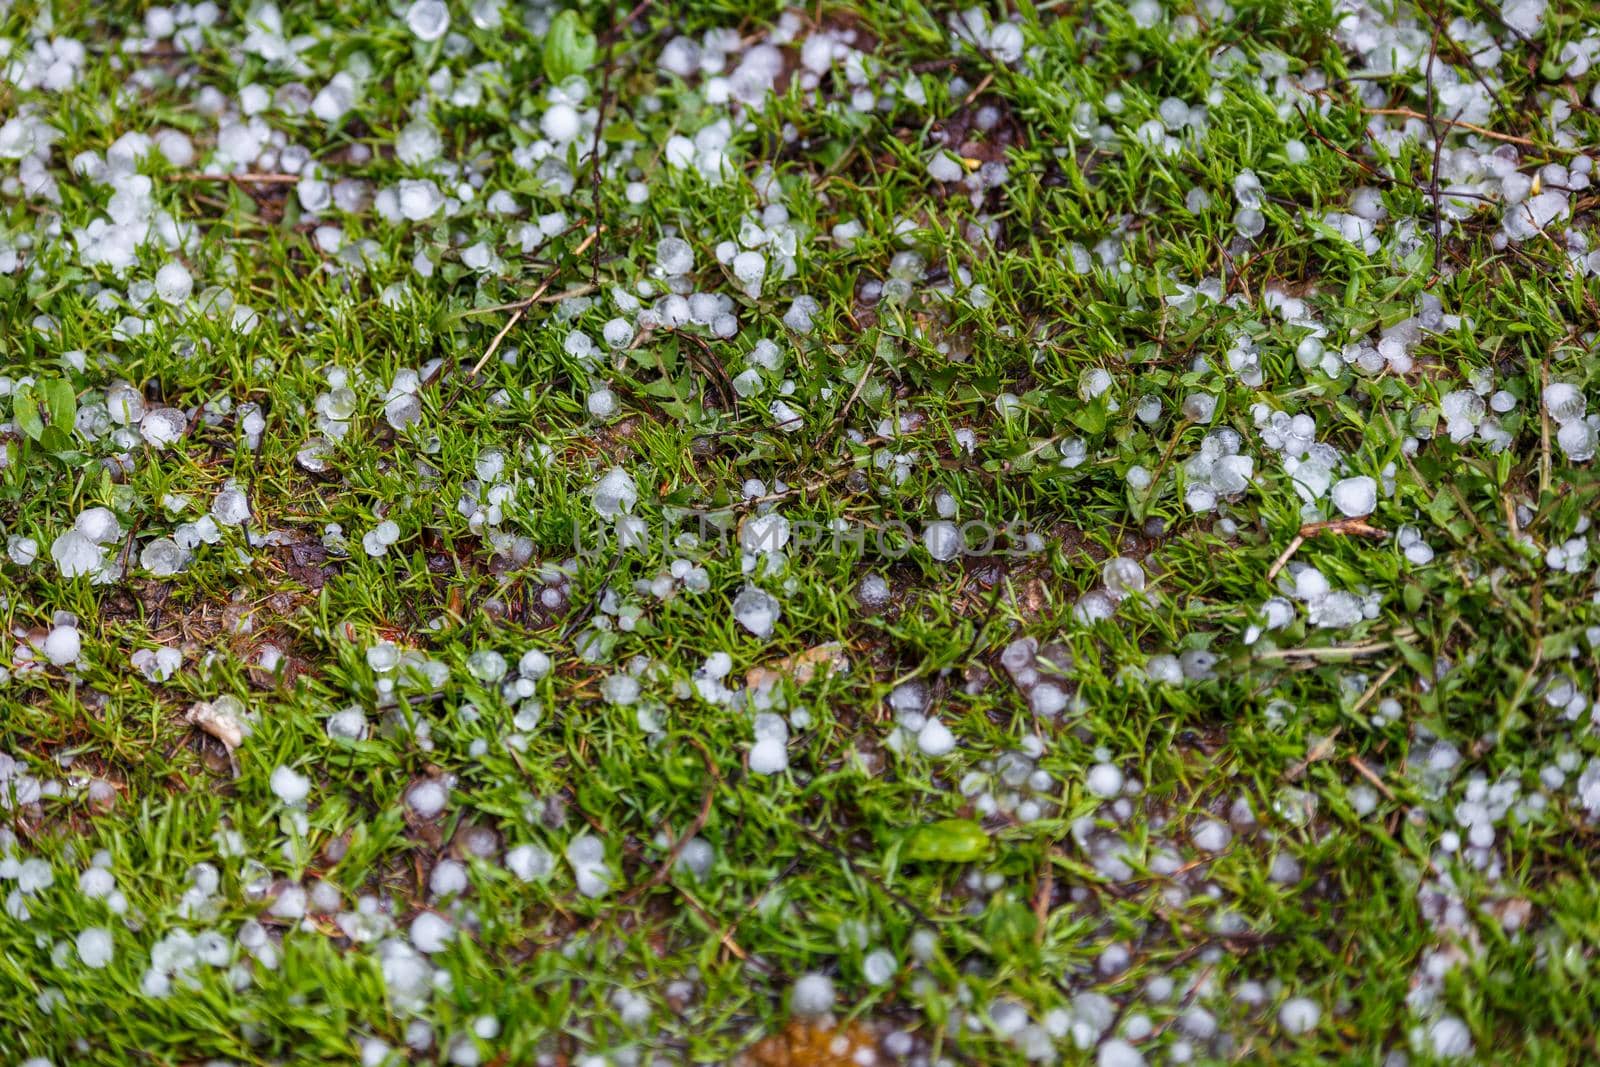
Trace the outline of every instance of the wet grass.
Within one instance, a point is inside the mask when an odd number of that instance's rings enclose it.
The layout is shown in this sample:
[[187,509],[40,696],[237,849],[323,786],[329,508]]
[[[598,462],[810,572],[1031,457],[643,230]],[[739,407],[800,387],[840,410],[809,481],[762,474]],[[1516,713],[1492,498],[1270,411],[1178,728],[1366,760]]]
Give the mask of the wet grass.
[[[0,352],[8,385],[0,505],[4,535],[37,539],[40,560],[0,567],[10,680],[0,691],[8,828],[0,845],[0,998],[7,1063],[354,1062],[373,1038],[422,1063],[828,1062],[840,1033],[889,1062],[1092,1062],[1096,1038],[1123,1035],[1151,1062],[1429,1062],[1438,1020],[1461,1019],[1484,1062],[1579,1063],[1593,1055],[1594,825],[1572,783],[1596,750],[1587,702],[1596,692],[1593,568],[1551,570],[1544,551],[1586,532],[1597,487],[1587,462],[1569,460],[1539,399],[1549,380],[1588,386],[1600,284],[1572,267],[1560,232],[1496,248],[1501,205],[1434,226],[1435,156],[1420,137],[1390,152],[1369,128],[1375,108],[1426,110],[1418,72],[1377,77],[1337,42],[1329,6],[1244,3],[1143,29],[1121,5],[1019,6],[1025,61],[953,42],[943,8],[867,1],[795,13],[802,30],[854,28],[870,75],[854,84],[840,63],[805,90],[791,45],[773,96],[736,129],[723,182],[669,164],[663,145],[729,114],[706,83],[657,70],[668,38],[733,26],[749,48],[780,13],[716,3],[581,10],[606,43],[587,80],[616,169],[592,173],[586,139],[570,147],[571,191],[553,192],[514,159],[544,113],[542,12],[488,31],[452,8],[466,50],[419,43],[384,5],[287,5],[286,34],[312,34],[296,72],[239,49],[246,12],[227,11],[194,56],[119,45],[139,22],[133,8],[58,10],[51,35],[85,40],[89,58],[64,90],[0,88],[0,115],[32,107],[54,131],[59,203],[4,186],[0,246],[22,249],[22,269],[0,276]],[[434,171],[396,159],[392,141],[420,108],[484,185],[453,219],[387,223],[372,208],[308,215],[293,184],[198,177],[217,130],[195,87],[320,86],[360,54],[372,69],[358,108],[335,123],[271,110],[263,119],[340,177],[386,186]],[[107,212],[108,189],[71,176],[68,160],[158,126],[190,132],[201,162],[143,159],[155,205],[197,232],[176,257],[261,317],[248,334],[197,302],[173,311],[129,292],[175,254],[149,244],[126,275],[83,263],[73,233]],[[1517,43],[1490,9],[1462,3],[1430,14],[1478,21],[1508,42],[1488,139],[1453,133],[1451,149],[1517,144],[1524,174],[1600,137],[1591,108],[1552,121],[1550,107],[1591,88],[1548,64],[1585,31],[1580,7],[1553,5],[1537,40]],[[598,363],[569,354],[568,331],[600,332],[674,232],[695,246],[694,287],[734,297],[738,336],[660,327]],[[34,439],[20,423],[14,384],[64,380],[83,411],[119,379],[190,417],[183,440],[163,450],[101,432]],[[1256,405],[1308,416],[1345,468],[1383,486],[1364,530],[1305,504],[1256,422]],[[1459,321],[1417,336],[1408,373],[1302,370],[1295,351],[1310,329],[1266,307],[1267,292],[1303,299],[1334,352],[1440,304]],[[715,249],[776,201],[799,231],[794,276],[744,296]],[[1299,603],[1286,627],[1245,639],[1302,564],[1377,605],[1354,625],[1319,630]],[[201,516],[231,478],[253,511],[168,577],[141,568],[142,546]],[[895,537],[935,519],[946,494],[957,522],[1039,536],[1031,551],[944,561]],[[48,549],[83,509],[115,511],[122,579],[62,578]],[[718,538],[691,545],[662,534],[710,511],[729,528],[774,509],[813,539],[758,562]],[[1041,715],[999,660],[1024,635],[1063,646],[1067,709]],[[1448,439],[1440,399],[1483,375],[1518,401],[1498,418],[1505,445]],[[1197,513],[1190,462],[1226,426],[1255,460],[1249,489]],[[455,924],[420,1007],[396,996],[395,948],[425,910]],[[145,985],[159,939],[208,929],[227,937],[227,959],[156,997]],[[1499,820],[1491,847],[1448,847],[1475,776],[1543,805]],[[593,484],[613,464],[632,472],[649,544],[626,550],[593,505]],[[299,462],[334,367],[347,374],[356,407],[319,471]],[[1365,254],[1323,224],[1363,186],[1382,193],[1381,250]],[[1140,560],[1147,586],[1102,620],[1077,610],[1116,554]],[[554,666],[519,695],[472,667],[485,650],[547,652]],[[889,701],[910,682],[958,745],[929,758]],[[755,710],[788,716],[787,770],[762,776],[748,766]],[[61,611],[77,616],[82,658],[40,670],[21,655]],[[1169,152],[1136,134],[1173,95],[1208,112]],[[585,897],[562,853],[582,833],[603,841],[611,891]],[[232,752],[189,715],[224,694],[243,702],[250,735]],[[1006,174],[976,197],[927,173],[938,149]],[[384,641],[444,666],[442,685],[373,670],[367,652]],[[385,391],[404,370],[419,370],[421,418],[397,430],[384,417]],[[1239,237],[1233,181],[1247,167],[1262,178],[1264,232]],[[730,602],[752,582],[781,602],[769,636],[739,625]],[[794,980],[827,974],[838,996],[830,1020],[789,1010]],[[384,945],[352,938],[338,919],[362,898],[393,925]],[[33,3],[0,14],[15,59],[44,31]],[[462,102],[426,77],[488,62],[481,98]],[[777,341],[783,365],[743,393],[737,380],[758,338]],[[120,913],[77,887],[98,853],[127,900]],[[273,916],[287,889],[334,885],[339,906]],[[571,228],[523,254],[514,226],[559,209]],[[705,567],[706,591],[648,591],[678,557]],[[734,707],[696,693],[714,653],[730,656]],[[555,858],[550,876],[523,883],[503,855],[531,843]],[[1088,769],[1108,762],[1138,784],[1115,802],[1089,794]],[[87,969],[72,944],[90,926],[113,931],[111,965]],[[171,678],[148,679],[129,657],[162,646],[185,653]],[[425,819],[405,799],[418,781],[448,782],[445,812]],[[270,783],[280,766],[310,777],[305,805],[285,806]],[[864,112],[850,95],[910,81],[919,95]],[[429,881],[442,860],[463,862],[470,889],[440,898]],[[355,705],[370,728],[361,740],[329,737],[329,716]],[[1317,1024],[1291,1034],[1278,1011],[1291,996],[1316,1002]],[[1395,535],[1412,523],[1438,556],[1410,563]],[[1078,1039],[1088,993],[1109,996],[1112,1016]],[[1255,344],[1259,384],[1227,364],[1241,336]],[[603,382],[621,402],[614,419],[591,418],[588,394]],[[513,487],[491,521],[470,517],[494,480]],[[505,270],[474,273],[463,253],[485,239]],[[1234,825],[1220,852],[1195,844],[1205,819]],[[810,332],[783,318],[802,293],[819,303]],[[638,703],[607,701],[607,678],[638,677]],[[198,863],[216,868],[217,890],[184,900]],[[376,557],[360,538],[386,520],[400,537]],[[53,885],[21,891],[29,858],[49,863]],[[519,198],[518,220],[483,209],[500,188]],[[266,420],[252,449],[238,413],[248,403]],[[711,848],[704,872],[685,863],[690,834]],[[331,222],[365,262],[327,252]],[[1184,413],[1196,392],[1217,400],[1207,423]],[[886,604],[859,595],[869,573],[888,581]],[[781,397],[804,421],[789,433],[770,408]],[[266,926],[266,948],[238,943],[248,920]],[[1592,204],[1580,189],[1572,229],[1588,233]],[[1163,654],[1184,664],[1180,680],[1151,677]],[[884,949],[896,965],[869,981],[868,956]],[[1223,300],[1181,298],[1208,277]]]

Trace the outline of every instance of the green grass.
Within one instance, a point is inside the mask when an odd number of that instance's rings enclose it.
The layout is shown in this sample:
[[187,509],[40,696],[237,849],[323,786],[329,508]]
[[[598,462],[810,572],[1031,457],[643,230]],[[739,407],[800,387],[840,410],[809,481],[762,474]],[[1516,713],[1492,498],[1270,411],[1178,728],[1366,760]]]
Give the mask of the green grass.
[[[1591,234],[1592,197],[1532,239],[1497,248],[1499,193],[1434,239],[1434,152],[1425,135],[1389,150],[1368,134],[1373,109],[1428,109],[1421,74],[1373,75],[1326,3],[1175,6],[1151,29],[1119,5],[1019,4],[1025,60],[952,43],[944,7],[857,0],[798,13],[801,27],[854,28],[874,92],[916,78],[923,97],[861,112],[842,64],[822,76],[820,103],[792,77],[736,128],[721,184],[667,162],[666,139],[729,116],[706,82],[657,69],[670,37],[732,27],[752,46],[781,9],[716,2],[577,10],[602,39],[583,107],[605,98],[607,163],[595,178],[586,131],[566,156],[574,188],[557,195],[516,162],[546,111],[543,9],[484,30],[452,4],[463,46],[419,43],[387,4],[285,4],[285,33],[310,35],[295,71],[243,50],[245,9],[225,11],[192,54],[121,48],[143,23],[136,5],[59,5],[47,36],[83,40],[88,58],[60,92],[0,82],[0,119],[31,113],[50,126],[59,203],[13,186],[23,164],[4,160],[0,239],[23,263],[0,277],[0,535],[37,540],[37,563],[0,562],[0,650],[15,669],[0,691],[0,750],[16,758],[0,840],[0,896],[39,858],[54,884],[13,898],[0,921],[0,1057],[7,1063],[357,1063],[367,1037],[402,1050],[420,1021],[434,1036],[411,1060],[504,1063],[780,1062],[772,1036],[803,1043],[787,994],[801,974],[831,976],[840,1030],[926,1063],[1094,1062],[1064,1029],[1100,993],[1148,1062],[1381,1063],[1396,1049],[1430,1063],[1429,1025],[1461,1019],[1482,1062],[1582,1063],[1594,1058],[1595,830],[1575,783],[1599,750],[1587,702],[1567,713],[1547,699],[1562,679],[1592,702],[1598,675],[1593,567],[1550,569],[1544,552],[1585,533],[1600,483],[1564,450],[1540,399],[1547,381],[1590,384],[1600,283],[1569,265],[1566,230]],[[293,185],[200,179],[219,128],[196,91],[306,85],[363,62],[371,72],[358,108],[334,123],[270,109],[260,117],[339,180],[448,179],[393,155],[393,138],[420,112],[484,187],[453,219],[387,222],[372,207],[308,216]],[[1600,137],[1582,79],[1563,74],[1560,46],[1590,33],[1582,5],[1555,3],[1529,43],[1502,29],[1494,7],[1462,2],[1401,14],[1449,66],[1460,58],[1429,19],[1475,21],[1506,42],[1487,138],[1456,128],[1446,150],[1518,145],[1525,176]],[[83,263],[75,233],[109,212],[110,189],[72,175],[74,156],[159,127],[191,135],[196,163],[143,158],[155,206],[188,227],[196,300],[179,310],[129,297],[175,254],[149,243],[126,274]],[[674,233],[695,248],[694,287],[733,298],[739,333],[658,329],[598,363],[568,354],[570,328],[595,338]],[[1254,418],[1255,405],[1311,417],[1346,469],[1381,482],[1369,529],[1318,529]],[[359,940],[318,907],[303,921],[267,911],[289,886],[323,881],[391,918],[394,943],[429,908],[457,924],[420,1007],[396,997],[391,946]],[[175,446],[28,425],[13,386],[63,381],[83,412],[119,380],[190,417]],[[1333,353],[1416,315],[1429,295],[1461,323],[1418,338],[1409,373],[1302,370],[1294,353],[1308,332],[1262,303],[1269,289],[1304,299]],[[661,529],[709,511],[730,527],[773,508],[797,528],[851,531],[745,570],[736,548],[663,542]],[[878,535],[932,520],[945,493],[959,521],[1040,534],[1038,551],[953,561],[877,549]],[[794,274],[746,297],[715,252],[770,201],[784,204],[798,236]],[[1244,633],[1301,563],[1377,606],[1355,626],[1318,629],[1305,610],[1252,644]],[[103,584],[60,575],[49,547],[87,507],[115,511],[128,574]],[[140,567],[142,546],[201,516],[231,478],[253,511],[167,578]],[[1022,635],[1067,648],[1068,710],[1040,717],[1000,666],[1000,650]],[[1447,846],[1474,778],[1542,798],[1471,859]],[[1204,439],[1227,426],[1255,462],[1250,488],[1201,513],[1185,502]],[[1508,444],[1450,441],[1438,405],[1479,374],[1518,400],[1499,420]],[[221,933],[228,957],[159,998],[143,987],[154,946],[176,931]],[[959,745],[946,757],[896,750],[892,691],[915,680]],[[592,485],[615,464],[634,476],[649,546],[622,552],[592,504]],[[334,367],[348,376],[356,408],[320,473],[298,464]],[[952,137],[1007,174],[978,198],[929,178],[927,160]],[[1096,622],[1074,611],[1118,553],[1142,560],[1148,588]],[[1363,185],[1382,191],[1381,250],[1368,255],[1323,225]],[[475,651],[552,657],[525,704],[468,666]],[[445,683],[382,687],[366,651],[384,640],[444,667]],[[1167,153],[1136,135],[1168,96],[1207,106],[1206,124]],[[58,611],[75,614],[84,649],[76,664],[35,669],[25,652]],[[244,702],[250,734],[232,754],[186,715],[225,694]],[[790,716],[787,771],[752,774],[753,711]],[[584,832],[603,841],[611,891],[583,896],[563,850]],[[386,390],[406,369],[424,371],[419,420],[397,431],[383,419]],[[1264,234],[1238,238],[1233,180],[1246,167],[1262,177]],[[752,582],[782,603],[769,637],[739,626],[730,602]],[[488,527],[457,505],[489,503],[475,465],[494,450],[513,489]],[[1242,801],[1259,821],[1212,856],[1190,835]],[[1089,768],[1109,761],[1142,786],[1119,813],[1087,790]],[[733,707],[698,696],[695,675],[715,652],[731,656]],[[777,342],[783,365],[744,396],[734,382],[759,338]],[[33,47],[38,4],[0,5],[13,61]],[[261,316],[249,334],[198,307],[212,285]],[[501,857],[530,843],[555,857],[550,877],[524,884]],[[80,891],[79,874],[103,851],[126,909]],[[707,590],[648,591],[680,555],[706,568]],[[452,783],[444,814],[422,820],[404,798],[424,778]],[[514,228],[556,210],[571,228],[524,255]],[[91,926],[113,932],[111,965],[91,971],[71,946]],[[158,683],[129,664],[135,650],[181,649],[182,667]],[[442,859],[465,863],[470,889],[439,901],[428,878]],[[279,766],[310,777],[304,809],[286,809],[270,784]],[[353,705],[367,715],[363,740],[330,738],[328,716]],[[1292,996],[1317,1003],[1319,1022],[1293,1035],[1277,1014]],[[322,250],[321,224],[368,245],[360,263]],[[604,680],[631,670],[642,691],[631,707],[604,700]],[[483,240],[506,262],[502,274],[474,274],[462,252]],[[713,849],[703,877],[675,861],[689,832]],[[802,680],[786,660],[835,643],[832,665]],[[1144,669],[1156,655],[1184,657],[1192,677],[1156,682]],[[1415,524],[1437,558],[1413,565],[1394,535]],[[904,303],[862,297],[894,272],[914,278]],[[1227,366],[1241,337],[1259,353],[1259,386]],[[857,595],[865,574],[885,577],[893,599],[872,610]],[[809,334],[783,323],[800,294],[820,304]],[[216,893],[184,903],[198,863],[220,874]],[[400,538],[375,558],[360,539],[387,519]],[[621,403],[603,424],[585,406],[600,383]],[[477,101],[448,99],[471,70],[488,63]],[[1177,300],[1205,278],[1221,279],[1223,302]],[[258,448],[246,449],[240,405],[265,416]],[[1195,392],[1217,400],[1209,425],[1182,414]],[[805,421],[788,434],[769,412],[781,396]],[[483,209],[496,189],[518,198],[518,219]],[[885,983],[866,978],[872,950],[897,960]],[[247,920],[267,926],[266,950],[238,943]],[[1447,773],[1427,770],[1440,741],[1460,755]],[[569,585],[552,608],[541,595],[562,566]],[[787,676],[759,692],[745,678],[761,667]],[[467,841],[492,830],[492,856],[473,858]]]

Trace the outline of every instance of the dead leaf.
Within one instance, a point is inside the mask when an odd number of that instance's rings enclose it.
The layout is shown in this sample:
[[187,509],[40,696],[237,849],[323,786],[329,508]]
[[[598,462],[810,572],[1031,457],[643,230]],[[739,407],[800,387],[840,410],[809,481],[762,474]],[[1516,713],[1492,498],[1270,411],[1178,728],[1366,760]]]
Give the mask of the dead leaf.
[[249,726],[230,710],[218,710],[211,702],[202,701],[191,705],[185,716],[185,720],[220,741],[231,756],[249,733]]
[[827,642],[778,661],[769,666],[756,666],[746,673],[746,686],[752,688],[760,688],[775,684],[786,677],[792,678],[797,685],[804,685],[814,678],[819,667],[826,664],[834,671],[842,671],[848,667],[848,661],[843,644],[839,642]]

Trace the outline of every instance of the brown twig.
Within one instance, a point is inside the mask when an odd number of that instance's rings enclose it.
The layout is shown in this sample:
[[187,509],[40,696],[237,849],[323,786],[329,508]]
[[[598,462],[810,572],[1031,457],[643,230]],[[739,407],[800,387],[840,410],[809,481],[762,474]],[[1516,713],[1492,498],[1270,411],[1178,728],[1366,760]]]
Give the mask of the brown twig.
[[1351,755],[1347,761],[1354,770],[1365,778],[1377,788],[1390,802],[1398,800],[1395,794],[1380,777],[1363,761],[1357,756]]
[[1304,543],[1305,538],[1298,533],[1273,563],[1266,574],[1266,581],[1270,582],[1274,580],[1283,568]]
[[1439,198],[1439,165],[1443,141],[1437,130],[1435,114],[1435,89],[1434,68],[1436,64],[1439,30],[1436,23],[1431,39],[1426,71],[1427,126],[1433,142],[1433,149],[1429,185],[1434,217],[1433,276],[1438,277],[1443,243],[1443,218]]
[[[1281,649],[1269,649],[1255,654],[1255,659],[1266,660],[1291,659],[1297,658],[1318,659],[1358,658],[1383,652],[1393,648],[1393,641],[1374,641],[1359,645],[1310,647]],[[1415,631],[1408,627],[1394,632],[1396,639],[1412,636]]]
[[[1475,124],[1435,116],[1433,121],[1446,126],[1464,129],[1491,139],[1512,143],[1542,151],[1551,151],[1573,154],[1579,150],[1561,148],[1557,146],[1545,145],[1527,138],[1499,132]],[[1397,107],[1393,108],[1361,108],[1361,114],[1406,117],[1427,121],[1429,116],[1408,108]]]
[[1324,533],[1359,536],[1380,540],[1389,537],[1389,532],[1383,529],[1371,526],[1364,517],[1319,521],[1303,525],[1298,532],[1299,538],[1308,538]]
[[1335,750],[1337,739],[1342,730],[1342,726],[1336,728],[1329,734],[1315,742],[1304,758],[1285,771],[1284,780],[1291,782],[1298,780],[1313,763],[1327,759]]
[[[556,275],[554,270],[536,289],[530,296],[505,306],[513,309],[513,314],[503,327],[497,333],[481,358],[469,371],[467,377],[471,379],[476,377],[493,356],[510,331],[522,318],[528,309],[535,304],[554,282]],[[597,239],[604,226],[599,226],[588,234],[573,251],[573,255],[582,255]]]
[[1389,536],[1388,531],[1370,525],[1365,518],[1347,518],[1345,519],[1320,521],[1303,525],[1285,549],[1273,563],[1267,572],[1266,579],[1269,583],[1278,575],[1306,540],[1324,533],[1366,537],[1380,540]]
[[220,182],[236,184],[296,184],[302,179],[299,175],[284,173],[258,173],[212,174],[200,172],[178,172],[167,176],[168,180],[182,182]]

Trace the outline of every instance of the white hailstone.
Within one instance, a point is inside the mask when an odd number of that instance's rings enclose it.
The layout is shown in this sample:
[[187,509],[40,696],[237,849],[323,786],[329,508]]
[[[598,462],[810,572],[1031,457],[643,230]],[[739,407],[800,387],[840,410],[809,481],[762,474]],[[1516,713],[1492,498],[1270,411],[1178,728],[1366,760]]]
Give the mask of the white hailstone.
[[1117,599],[1140,594],[1144,591],[1146,580],[1143,569],[1137,560],[1123,556],[1116,556],[1106,561],[1102,568],[1102,580],[1108,593]]
[[710,871],[715,861],[715,850],[711,844],[698,837],[693,837],[684,843],[676,863],[696,878],[703,880]]
[[1112,1039],[1101,1045],[1096,1058],[1096,1067],[1144,1067],[1146,1060],[1136,1047],[1123,1039]]
[[769,636],[781,614],[781,606],[777,600],[759,588],[747,585],[733,601],[732,608],[735,620],[757,638],[765,638]]
[[788,767],[788,756],[785,742],[782,736],[770,735],[758,737],[749,752],[749,768],[752,773],[762,775],[772,775],[780,773]]
[[91,899],[103,899],[109,896],[116,887],[115,877],[109,870],[100,866],[91,866],[81,873],[78,880],[79,891]]
[[597,419],[604,420],[610,419],[616,415],[620,406],[617,396],[610,388],[600,387],[589,393],[587,399],[587,407],[591,416]]
[[1217,403],[1217,398],[1205,393],[1193,393],[1186,396],[1181,402],[1180,409],[1185,418],[1197,424],[1209,424],[1214,416]]
[[888,703],[897,716],[903,721],[909,716],[920,715],[928,702],[928,693],[926,685],[921,680],[913,679],[896,686],[889,695]]
[[1079,598],[1073,609],[1074,617],[1080,622],[1090,625],[1113,618],[1116,611],[1116,602],[1111,596],[1100,590],[1091,590]]
[[178,305],[183,303],[190,297],[193,287],[193,278],[181,262],[171,261],[164,264],[157,272],[155,278],[155,293],[162,301],[170,305]]
[[1092,767],[1087,775],[1086,786],[1091,795],[1104,799],[1108,799],[1120,795],[1124,784],[1124,775],[1118,766],[1107,763],[1100,763]]
[[336,123],[355,106],[358,93],[357,83],[350,73],[342,71],[335,74],[313,99],[310,108],[312,114],[325,123]]
[[1519,35],[1525,37],[1533,37],[1539,34],[1543,26],[1547,8],[1547,0],[1506,0],[1500,7],[1500,18]]
[[611,889],[611,872],[605,861],[604,843],[594,835],[585,834],[574,838],[568,845],[565,855],[574,872],[579,891],[592,899],[603,895]]
[[423,911],[416,916],[411,925],[409,933],[411,942],[417,951],[430,955],[443,951],[447,946],[453,934],[453,927],[449,920],[431,911]]
[[937,718],[928,718],[917,735],[917,747],[926,755],[932,758],[941,758],[952,752],[957,746],[957,740],[951,731]]
[[1427,1033],[1428,1042],[1434,1055],[1441,1059],[1455,1059],[1470,1056],[1475,1048],[1470,1030],[1463,1021],[1456,1017],[1447,1015],[1435,1020],[1428,1026]]
[[776,512],[752,518],[745,522],[739,532],[739,540],[742,551],[753,556],[768,553],[780,552],[789,542],[791,535],[791,525],[786,517]]
[[13,868],[18,890],[25,894],[34,894],[48,888],[53,884],[54,876],[53,871],[48,861],[36,857],[24,861],[19,869]]
[[433,125],[424,118],[416,118],[402,129],[395,141],[395,155],[401,162],[411,166],[417,166],[431,162],[439,157],[442,152],[442,140]]
[[734,276],[749,297],[753,299],[759,296],[767,267],[767,260],[761,253],[754,251],[739,252],[733,259],[731,265]]
[[121,539],[122,527],[113,512],[104,507],[91,507],[80,513],[74,523],[74,530],[95,544],[106,544]]
[[466,867],[461,863],[447,858],[438,862],[429,876],[429,889],[437,898],[464,893],[470,884]]
[[1577,387],[1565,382],[1552,382],[1544,389],[1543,398],[1545,407],[1551,418],[1562,426],[1583,419],[1586,407],[1586,399],[1583,394]]
[[336,712],[329,716],[326,725],[326,732],[330,738],[357,742],[366,736],[367,722],[364,712],[358,707],[349,707]]
[[1079,382],[1079,394],[1085,400],[1091,400],[1106,394],[1115,385],[1115,378],[1104,368],[1094,367],[1086,370],[1081,374]]
[[871,985],[882,986],[891,981],[899,966],[898,960],[890,950],[880,948],[868,953],[863,960],[862,967],[863,978]]
[[293,919],[302,918],[306,914],[308,894],[301,885],[287,885],[278,894],[268,909],[269,914],[279,918]]
[[450,25],[449,9],[442,0],[416,0],[406,11],[405,18],[408,28],[421,41],[431,43],[444,37]]
[[863,577],[857,588],[857,600],[863,607],[874,610],[884,608],[891,600],[892,592],[887,580],[877,574],[869,574]]
[[554,868],[554,858],[548,850],[538,844],[527,844],[514,847],[507,851],[505,858],[506,868],[519,880],[526,883],[544,880],[551,874]]
[[381,1041],[373,1037],[363,1037],[360,1041],[362,1045],[362,1067],[382,1067],[390,1062],[394,1062],[390,1057],[394,1056],[394,1049],[390,1048],[388,1041]]
[[414,394],[402,393],[388,399],[385,404],[385,419],[394,430],[403,431],[407,425],[419,420],[422,414],[422,406],[420,401]]
[[1066,709],[1069,699],[1067,692],[1057,685],[1046,682],[1037,685],[1027,694],[1030,708],[1036,715],[1052,719]]
[[210,513],[217,523],[224,526],[238,526],[247,521],[251,515],[248,500],[244,492],[230,485],[218,493],[211,506]]
[[925,526],[922,533],[923,545],[934,560],[942,562],[951,560],[961,553],[963,547],[963,539],[959,529],[954,523],[947,521],[936,521]]
[[663,274],[669,277],[681,276],[687,274],[693,269],[694,257],[692,246],[686,241],[677,237],[667,237],[658,242],[656,250],[656,259],[657,265]]
[[1211,818],[1201,822],[1191,833],[1191,839],[1196,847],[1203,851],[1215,853],[1225,849],[1232,839],[1232,830],[1223,822]]
[[756,395],[762,389],[762,380],[759,372],[753,368],[748,368],[732,379],[733,388],[737,395],[747,399]]
[[311,787],[311,783],[308,777],[300,774],[287,765],[279,765],[272,773],[270,779],[270,788],[283,804],[293,806],[301,803],[308,797]]
[[43,643],[42,650],[50,663],[55,666],[64,666],[77,662],[81,651],[81,637],[76,627],[69,625],[57,625],[49,631]]
[[75,939],[77,954],[84,965],[92,969],[102,969],[110,963],[114,954],[114,946],[111,932],[104,927],[90,927],[78,933]]
[[538,649],[530,649],[521,656],[518,663],[518,673],[525,679],[536,680],[548,674],[552,667],[552,662],[548,654]]
[[611,518],[631,510],[638,500],[638,493],[635,481],[627,471],[619,466],[610,469],[593,487],[593,504],[597,513],[603,518]]
[[1305,997],[1295,997],[1286,1001],[1280,1008],[1278,1015],[1279,1024],[1288,1033],[1296,1036],[1304,1034],[1317,1026],[1321,1017],[1321,1007],[1314,1001]]
[[540,127],[546,138],[558,146],[564,146],[578,137],[581,133],[582,123],[577,110],[567,103],[554,103],[541,118]]
[[795,1015],[810,1016],[820,1016],[830,1013],[835,1005],[836,995],[833,981],[825,975],[812,973],[798,977],[790,991],[790,1009]]
[[1332,485],[1332,500],[1336,508],[1347,517],[1361,517],[1371,514],[1377,503],[1377,487],[1374,479],[1366,476],[1359,476],[1340,480]]
[[398,203],[402,216],[411,221],[421,221],[435,215],[444,205],[445,197],[435,182],[430,179],[414,180],[404,179],[399,182],[398,195]]
[[1586,421],[1573,421],[1560,426],[1556,435],[1558,445],[1569,459],[1575,462],[1585,462],[1595,457],[1597,446],[1597,434],[1595,428]]
[[995,59],[1004,64],[1012,64],[1021,59],[1025,43],[1021,28],[1013,22],[1002,22],[994,27],[988,36],[988,50]]
[[411,786],[405,794],[405,803],[418,818],[429,820],[435,818],[444,811],[448,798],[448,788],[441,782],[431,779],[425,779]]
[[776,399],[769,406],[769,411],[777,428],[785,433],[794,433],[804,429],[804,419],[801,413],[782,399]]
[[635,335],[634,326],[626,319],[618,317],[609,320],[602,326],[602,336],[607,345],[618,350],[626,348],[632,341]]
[[814,317],[820,309],[820,305],[816,299],[808,295],[802,295],[795,298],[790,307],[783,315],[782,320],[787,328],[801,334],[810,333],[814,325]]
[[36,539],[29,537],[17,535],[10,535],[7,540],[6,552],[8,556],[14,564],[20,567],[29,567],[38,559],[38,543]]
[[505,264],[496,256],[492,246],[487,242],[479,241],[462,250],[461,257],[463,265],[474,271],[490,273],[500,271]]
[[104,565],[104,553],[100,546],[74,528],[62,534],[51,545],[51,555],[63,577],[70,578],[99,573]]
[[962,161],[947,151],[940,150],[932,157],[927,166],[928,175],[940,183],[949,183],[960,181],[968,174]]
[[602,698],[611,704],[619,706],[629,706],[637,702],[641,692],[641,686],[639,680],[631,675],[618,673],[607,677],[601,682],[600,689]]
[[468,671],[478,680],[488,683],[498,682],[505,674],[507,666],[504,656],[492,649],[479,649],[470,654],[467,660]]
[[187,427],[187,419],[181,411],[175,408],[166,407],[154,409],[145,414],[139,423],[139,433],[146,443],[157,449],[165,448],[181,439]]

